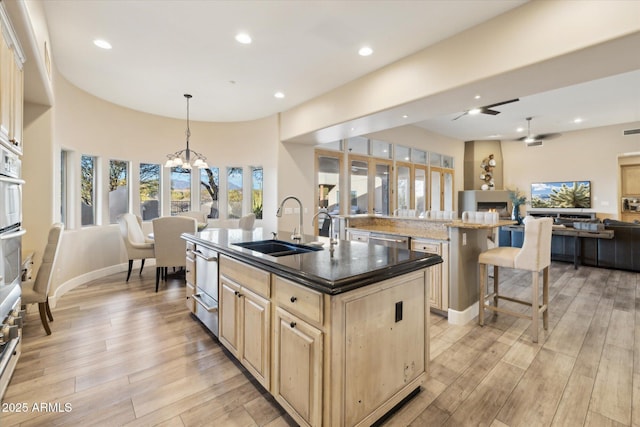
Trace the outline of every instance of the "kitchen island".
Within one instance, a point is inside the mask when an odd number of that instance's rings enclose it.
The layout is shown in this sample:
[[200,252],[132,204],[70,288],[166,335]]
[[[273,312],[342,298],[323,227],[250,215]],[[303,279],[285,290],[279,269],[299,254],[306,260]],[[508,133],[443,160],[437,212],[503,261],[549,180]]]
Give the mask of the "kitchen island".
[[[188,302],[197,296],[199,286],[189,286],[189,281],[198,282],[200,267],[189,263],[189,259],[208,250],[206,260],[216,259],[218,277],[217,326],[219,340],[275,398],[298,424],[310,426],[343,426],[370,425],[416,392],[427,377],[429,357],[429,269],[441,262],[439,255],[340,240],[332,252],[327,242],[322,249],[274,257],[236,244],[272,240],[272,235],[261,230],[208,229],[194,235],[182,235],[187,242]],[[287,238],[277,238],[284,243],[291,243],[287,233],[279,233]],[[303,236],[303,242],[309,243],[318,237]],[[198,310],[200,304],[187,302],[192,310]]]

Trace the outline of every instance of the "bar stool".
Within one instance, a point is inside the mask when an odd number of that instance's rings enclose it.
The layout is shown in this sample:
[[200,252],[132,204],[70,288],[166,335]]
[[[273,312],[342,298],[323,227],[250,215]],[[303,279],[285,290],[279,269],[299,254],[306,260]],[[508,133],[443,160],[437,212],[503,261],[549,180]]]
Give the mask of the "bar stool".
[[[552,228],[553,220],[549,218],[536,219],[532,217],[527,217],[525,223],[524,240],[522,248],[504,247],[498,247],[485,251],[479,255],[480,280],[479,289],[479,312],[478,321],[480,325],[484,326],[484,310],[487,309],[497,313],[503,313],[532,320],[532,342],[538,342],[538,334],[539,314],[543,313],[543,329],[548,330],[548,289]],[[528,271],[532,271],[532,301],[529,302],[499,294],[499,267],[504,267]],[[532,307],[530,314],[512,311],[498,306],[498,299],[502,299]],[[485,296],[485,291],[487,287],[487,265],[494,265],[493,278],[493,293]],[[543,276],[543,291],[542,304],[539,306],[539,274],[542,270]],[[493,298],[493,306],[486,302],[488,298]]]

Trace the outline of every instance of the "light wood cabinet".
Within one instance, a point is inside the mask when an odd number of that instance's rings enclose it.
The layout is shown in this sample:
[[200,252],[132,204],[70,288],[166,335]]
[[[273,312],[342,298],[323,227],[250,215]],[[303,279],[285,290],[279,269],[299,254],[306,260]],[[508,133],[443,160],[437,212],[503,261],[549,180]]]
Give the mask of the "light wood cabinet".
[[425,324],[428,309],[425,305],[426,293],[423,276],[416,274],[406,278],[406,283],[395,283],[379,289],[375,292],[366,292],[343,297],[344,318],[343,329],[337,336],[344,334],[344,386],[345,402],[344,425],[351,426],[363,423],[368,426],[376,419],[370,416],[404,387],[426,373],[425,338],[428,331]]
[[[9,130],[11,126],[11,107],[12,79],[13,57],[13,53],[10,46],[10,41],[6,36],[4,31],[0,31],[0,36],[0,137],[5,143],[9,143]],[[14,148],[12,144],[10,147]]]
[[276,307],[275,315],[274,348],[274,372],[273,393],[276,399],[300,425],[313,426],[320,426],[322,418],[323,349],[323,333],[299,317],[292,314],[280,307]]
[[449,243],[435,240],[417,238],[411,240],[411,250],[422,252],[434,253],[440,255],[444,262],[429,269],[430,294],[429,299],[431,307],[441,311],[447,311],[449,307],[449,249]]
[[363,231],[351,229],[347,230],[347,239],[353,241],[368,242],[370,233],[366,231]]
[[193,298],[193,294],[195,293],[196,276],[196,270],[194,254],[195,246],[192,242],[186,242],[186,265],[185,269],[186,289],[186,303],[187,307],[191,313],[195,313],[196,308],[195,306],[196,302]]
[[623,197],[631,195],[640,195],[640,165],[634,164],[629,165],[621,165],[621,193]]
[[219,340],[247,369],[265,388],[270,389],[270,369],[271,303],[268,298],[270,294],[270,274],[227,257],[220,256],[219,334]]
[[22,138],[23,128],[23,60],[24,56],[18,46],[17,39],[8,20],[4,7],[0,2],[0,18],[2,30],[0,34],[0,142],[18,154],[23,154]]
[[11,102],[10,115],[9,138],[9,143],[12,144],[21,154],[23,151],[23,83],[24,79],[23,74],[23,67],[21,62],[14,56],[11,71]]
[[412,272],[335,295],[323,293],[276,274],[272,274],[226,256],[220,256],[220,321],[220,341],[274,397],[293,419],[301,426],[338,426],[371,425],[418,388],[426,380],[429,360],[429,293],[431,268]]

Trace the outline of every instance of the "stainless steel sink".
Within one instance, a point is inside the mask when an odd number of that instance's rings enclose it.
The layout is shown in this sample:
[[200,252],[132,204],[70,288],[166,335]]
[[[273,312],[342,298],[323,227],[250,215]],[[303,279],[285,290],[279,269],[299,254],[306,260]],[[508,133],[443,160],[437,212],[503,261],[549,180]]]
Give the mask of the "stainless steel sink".
[[312,252],[321,250],[323,248],[291,243],[278,240],[264,240],[258,241],[236,243],[232,245],[237,246],[271,256],[277,257]]

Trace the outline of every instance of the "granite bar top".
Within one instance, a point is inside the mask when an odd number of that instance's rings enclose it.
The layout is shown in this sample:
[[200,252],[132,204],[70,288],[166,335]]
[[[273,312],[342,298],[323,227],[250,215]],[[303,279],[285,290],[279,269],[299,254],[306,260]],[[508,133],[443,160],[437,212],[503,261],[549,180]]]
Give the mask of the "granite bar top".
[[448,232],[446,225],[452,222],[449,220],[427,220],[418,218],[362,215],[345,217],[347,221],[347,229],[357,229],[365,231],[377,232],[402,236],[410,236],[414,238],[421,238],[439,240],[449,240]]
[[460,220],[450,221],[447,225],[447,227],[456,228],[479,229],[490,229],[499,227],[503,226],[507,226],[515,224],[517,222],[510,220],[500,220],[494,223],[484,223],[464,222]]
[[[194,234],[184,233],[182,238],[193,243],[206,247],[261,269],[265,270],[327,294],[338,294],[410,272],[415,271],[441,263],[443,258],[435,254],[424,253],[372,244],[340,240],[331,255],[328,242],[324,244],[323,250],[299,254],[275,257],[233,245],[238,243],[273,239],[272,234],[259,227],[253,230],[231,229],[207,229]],[[290,238],[290,232],[279,232],[277,240],[294,243]],[[302,245],[321,240],[317,236],[304,235]]]

